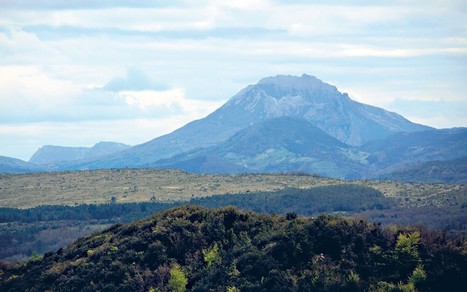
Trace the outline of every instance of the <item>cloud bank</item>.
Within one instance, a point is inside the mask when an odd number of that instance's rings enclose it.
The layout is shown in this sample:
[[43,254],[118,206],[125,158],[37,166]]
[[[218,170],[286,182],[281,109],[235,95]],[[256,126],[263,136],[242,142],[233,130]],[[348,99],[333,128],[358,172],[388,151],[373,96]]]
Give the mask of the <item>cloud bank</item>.
[[358,101],[387,108],[434,127],[466,126],[467,58],[467,3],[460,0],[436,1],[282,1],[278,0],[200,1],[22,1],[0,0],[0,142],[0,154],[27,160],[37,148],[45,144],[89,146],[101,140],[112,140],[135,145],[167,133],[192,120],[204,117],[242,88],[266,76],[281,74],[310,74],[334,85]]

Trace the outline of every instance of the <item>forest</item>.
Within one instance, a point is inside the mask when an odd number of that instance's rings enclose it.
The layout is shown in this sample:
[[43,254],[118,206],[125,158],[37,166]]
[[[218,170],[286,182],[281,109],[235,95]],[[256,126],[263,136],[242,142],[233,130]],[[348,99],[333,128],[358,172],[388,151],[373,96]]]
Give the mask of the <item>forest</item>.
[[463,291],[467,285],[467,243],[461,237],[427,229],[410,227],[398,228],[393,226],[389,228],[357,219],[339,217],[332,215],[320,215],[314,218],[297,216],[292,213],[281,215],[269,215],[241,211],[233,207],[211,209],[190,205],[186,205],[159,212],[149,217],[127,224],[116,224],[102,232],[79,239],[67,247],[35,257],[25,263],[4,263],[0,265],[0,290],[5,291],[350,291]]
[[34,254],[43,254],[50,251],[54,251],[70,243],[79,237],[84,236],[103,229],[117,223],[125,223],[148,216],[158,211],[185,204],[190,204],[213,208],[228,206],[235,206],[242,210],[247,210],[267,214],[281,214],[294,213],[298,215],[315,216],[326,213],[330,213],[362,219],[370,222],[381,223],[386,226],[396,224],[401,226],[420,225],[433,229],[439,229],[449,233],[459,234],[465,237],[467,228],[467,212],[465,212],[465,205],[444,207],[430,206],[411,208],[403,208],[396,199],[383,196],[380,192],[372,188],[351,184],[344,184],[302,189],[292,188],[271,192],[251,192],[239,194],[218,195],[201,198],[194,198],[187,202],[168,203],[156,202],[130,203],[112,203],[96,205],[85,204],[76,206],[41,206],[28,209],[0,208],[0,260],[13,262],[30,258]]

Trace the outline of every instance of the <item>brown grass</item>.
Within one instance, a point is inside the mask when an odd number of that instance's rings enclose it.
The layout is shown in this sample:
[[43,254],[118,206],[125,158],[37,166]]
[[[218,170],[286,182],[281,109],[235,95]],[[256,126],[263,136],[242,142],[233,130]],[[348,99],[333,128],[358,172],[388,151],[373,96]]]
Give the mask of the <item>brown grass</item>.
[[27,208],[42,205],[58,205],[97,204],[108,203],[113,196],[120,202],[148,202],[154,195],[157,201],[173,201],[188,200],[193,197],[199,197],[217,194],[240,193],[280,190],[289,187],[305,188],[346,183],[353,183],[372,187],[379,190],[387,196],[399,198],[405,206],[442,205],[455,205],[467,203],[467,189],[465,185],[408,183],[381,181],[349,181],[308,176],[274,175],[270,174],[220,175],[190,174],[176,170],[166,169],[115,169],[111,170],[103,170],[37,173],[10,175],[0,175],[0,207],[10,207]]

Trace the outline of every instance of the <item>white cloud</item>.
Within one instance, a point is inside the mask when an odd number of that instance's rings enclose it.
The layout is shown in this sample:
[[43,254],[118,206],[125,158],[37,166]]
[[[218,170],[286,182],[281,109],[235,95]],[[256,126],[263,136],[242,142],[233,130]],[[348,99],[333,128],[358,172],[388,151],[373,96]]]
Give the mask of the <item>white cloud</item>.
[[9,122],[4,119],[12,119],[13,122],[21,116],[35,116],[39,111],[51,112],[55,112],[59,111],[70,102],[72,96],[76,95],[79,91],[79,87],[68,81],[54,79],[44,73],[34,66],[0,66],[0,73],[0,103],[2,107],[2,118],[0,118],[1,122]]
[[[350,2],[341,0],[321,1],[267,1],[219,1],[215,0],[162,2],[126,1],[0,1],[0,107],[2,111],[0,128],[18,130],[22,137],[2,132],[0,155],[11,154],[6,149],[36,148],[44,144],[65,144],[70,140],[81,146],[85,141],[70,136],[73,131],[85,135],[88,146],[100,140],[115,140],[132,144],[140,143],[164,133],[163,128],[170,129],[206,115],[242,88],[266,76],[281,74],[311,74],[330,82],[360,101],[379,106],[390,106],[395,99],[465,101],[467,66],[467,5],[462,0],[432,1],[366,1]],[[429,121],[426,116],[407,114],[435,126],[447,125],[448,110],[444,108],[440,116]],[[452,115],[450,125],[467,126],[464,118]],[[92,135],[86,136],[86,127],[93,128]],[[117,131],[105,127],[121,128],[119,137]],[[107,136],[109,131],[116,135]]]
[[161,91],[154,91],[150,90],[140,91],[123,91],[119,93],[125,100],[128,105],[137,107],[144,111],[154,108],[160,108],[178,115],[182,115],[191,116],[197,118],[203,117],[213,111],[221,105],[221,103],[217,102],[187,99],[184,94],[183,90],[179,89],[171,89],[173,90]]

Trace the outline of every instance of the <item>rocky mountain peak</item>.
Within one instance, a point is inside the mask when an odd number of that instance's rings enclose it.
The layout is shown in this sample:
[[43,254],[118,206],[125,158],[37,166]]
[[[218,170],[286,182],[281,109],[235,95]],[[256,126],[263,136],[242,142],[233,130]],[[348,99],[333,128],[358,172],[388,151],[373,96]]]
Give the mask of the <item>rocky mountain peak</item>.
[[362,104],[350,99],[346,93],[339,92],[335,86],[326,83],[313,76],[304,74],[300,76],[281,75],[264,78],[254,85],[248,86],[233,97],[222,107],[208,117],[220,124],[233,125],[242,128],[269,118],[288,117],[304,119],[334,137],[347,144],[358,146],[372,140],[384,138],[395,132],[409,132],[423,130],[429,128],[412,123],[401,116],[372,106]]
[[312,100],[319,96],[327,95],[328,97],[333,96],[343,96],[337,89],[336,87],[326,83],[315,77],[310,75],[303,74],[302,76],[280,75],[264,78],[252,87],[263,92],[268,96],[278,99],[285,97],[301,96]]

